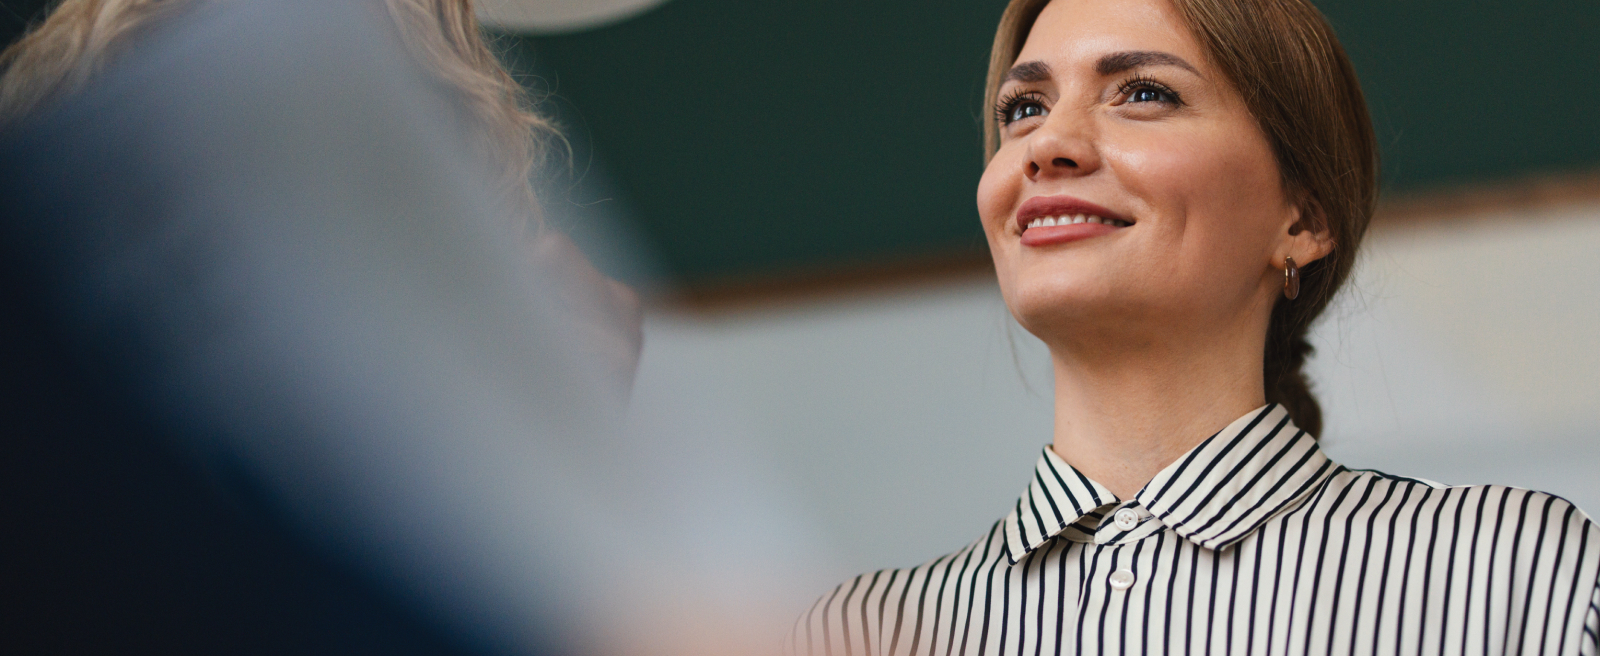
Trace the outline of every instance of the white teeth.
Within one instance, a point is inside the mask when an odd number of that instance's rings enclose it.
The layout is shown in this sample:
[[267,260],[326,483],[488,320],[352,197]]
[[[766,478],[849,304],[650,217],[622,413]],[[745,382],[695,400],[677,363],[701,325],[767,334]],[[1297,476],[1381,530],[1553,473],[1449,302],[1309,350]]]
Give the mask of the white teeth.
[[1050,216],[1035,218],[1026,225],[1027,229],[1086,223],[1101,224],[1116,227],[1126,227],[1132,224],[1123,220],[1099,217],[1094,215],[1078,214],[1074,215]]

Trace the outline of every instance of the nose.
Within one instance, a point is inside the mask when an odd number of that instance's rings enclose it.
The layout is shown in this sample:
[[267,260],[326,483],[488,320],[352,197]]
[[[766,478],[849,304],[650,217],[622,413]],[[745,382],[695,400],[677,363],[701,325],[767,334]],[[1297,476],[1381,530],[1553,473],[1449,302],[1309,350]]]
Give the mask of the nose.
[[1076,115],[1069,110],[1062,108],[1047,116],[1045,122],[1030,136],[1026,176],[1035,181],[1054,179],[1082,177],[1094,173],[1101,164],[1091,118]]

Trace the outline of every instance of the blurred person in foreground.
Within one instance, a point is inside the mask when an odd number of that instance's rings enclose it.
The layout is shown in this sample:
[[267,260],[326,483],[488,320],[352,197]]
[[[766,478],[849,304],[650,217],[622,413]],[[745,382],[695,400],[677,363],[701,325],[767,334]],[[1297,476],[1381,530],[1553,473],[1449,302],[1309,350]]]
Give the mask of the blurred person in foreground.
[[743,654],[777,642],[761,635],[766,578],[725,555],[714,572],[707,542],[734,553],[756,550],[768,508],[752,486],[736,508],[699,491],[722,479],[716,464],[662,463],[678,445],[625,431],[621,408],[639,356],[639,305],[631,291],[598,273],[567,239],[544,227],[528,178],[555,137],[481,40],[469,0],[66,0],[0,59],[0,249],[0,347],[3,363],[5,575],[4,643],[7,653],[270,653]]
[[[595,339],[596,353],[611,361],[607,367],[618,389],[626,393],[638,361],[640,304],[633,290],[618,281],[603,279],[562,232],[547,229],[530,178],[562,143],[557,129],[534,109],[526,92],[508,73],[484,41],[470,0],[376,0],[367,4],[385,9],[405,48],[441,95],[451,101],[454,127],[490,177],[494,210],[502,214],[507,231],[522,232],[536,262],[551,262],[550,272],[562,275],[567,286],[586,293],[563,293],[572,316],[593,320],[596,331],[607,336]],[[68,0],[57,4],[42,23],[0,54],[0,125],[20,119],[39,107],[83,89],[124,50],[136,47],[139,32],[150,30],[162,17],[199,10],[208,0]]]
[[1055,431],[1014,508],[968,546],[922,565],[862,575],[829,592],[798,622],[793,638],[797,652],[841,654],[1511,654],[1596,654],[1600,643],[1600,529],[1571,503],[1548,494],[1494,485],[1455,486],[1339,466],[1317,448],[1322,415],[1302,368],[1310,351],[1305,332],[1348,277],[1376,201],[1379,157],[1359,82],[1333,31],[1308,0],[1011,0],[994,41],[988,82],[987,163],[976,196],[1005,302],[1015,318],[1049,347],[1055,372]]

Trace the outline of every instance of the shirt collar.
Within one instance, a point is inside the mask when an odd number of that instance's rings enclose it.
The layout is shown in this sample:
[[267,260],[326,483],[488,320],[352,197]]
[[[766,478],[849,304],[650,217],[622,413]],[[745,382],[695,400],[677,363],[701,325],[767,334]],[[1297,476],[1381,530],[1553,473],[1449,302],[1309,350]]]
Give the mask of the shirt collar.
[[[1248,536],[1270,519],[1299,506],[1338,467],[1321,452],[1314,437],[1295,427],[1281,405],[1269,404],[1243,416],[1162,470],[1134,497],[1137,502],[1180,536],[1207,549],[1220,550]],[[1003,523],[1004,541],[1013,564],[1097,509],[1121,502],[1113,493],[1067,464],[1047,446],[1038,462],[1032,482]]]

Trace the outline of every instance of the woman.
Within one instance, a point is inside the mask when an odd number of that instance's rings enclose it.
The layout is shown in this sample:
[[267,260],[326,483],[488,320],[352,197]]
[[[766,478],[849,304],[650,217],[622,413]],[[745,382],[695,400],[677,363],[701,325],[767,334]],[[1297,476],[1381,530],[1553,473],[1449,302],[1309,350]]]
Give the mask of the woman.
[[[25,574],[7,579],[13,597],[30,599],[5,642],[94,651],[323,653],[363,649],[385,653],[450,653],[459,644],[548,648],[593,595],[551,612],[562,585],[617,565],[565,558],[547,579],[565,540],[588,529],[578,521],[551,528],[566,489],[548,493],[540,470],[582,451],[561,445],[610,404],[550,406],[552,396],[591,391],[546,317],[582,323],[607,309],[621,316],[579,333],[631,375],[638,337],[621,293],[552,231],[540,231],[527,176],[537,119],[479,37],[468,0],[165,0],[66,0],[25,39],[0,57],[0,163],[4,164],[5,295],[0,323],[10,352],[3,372],[27,389],[0,412],[19,450],[7,458],[8,516],[24,522],[10,551]],[[546,279],[529,285],[513,240],[485,238],[498,217],[512,220],[492,236],[526,230]],[[496,190],[464,178],[472,173],[504,183]],[[501,217],[479,191],[500,191]],[[613,629],[602,636],[616,644],[632,637]],[[653,619],[638,613],[630,630]]]
[[[524,90],[507,74],[481,37],[470,0],[383,0],[406,46],[439,82],[449,88],[473,130],[470,136],[483,154],[505,172],[503,183],[508,195],[516,197],[525,216],[537,211],[527,179],[555,133],[549,121],[530,110]],[[52,9],[48,17],[0,55],[0,124],[8,123],[50,101],[83,88],[124,49],[135,46],[138,34],[156,20],[195,8],[202,0],[65,0]]]
[[[584,339],[584,350],[612,380],[619,394],[626,397],[636,370],[641,342],[642,308],[634,290],[599,273],[567,237],[546,227],[530,178],[562,139],[552,123],[535,111],[526,91],[514,80],[482,38],[471,0],[381,0],[402,42],[456,108],[464,130],[462,135],[496,175],[499,207],[509,229],[524,234],[534,266],[555,286],[565,321]],[[0,129],[86,86],[125,49],[136,47],[139,35],[161,20],[198,8],[209,0],[64,0],[53,8],[47,18],[0,54]]]
[[1055,435],[1013,510],[967,547],[922,565],[864,575],[836,587],[803,616],[792,639],[798,652],[842,654],[1226,653],[1231,654],[1417,653],[1596,653],[1600,619],[1600,530],[1570,503],[1546,494],[1495,486],[1456,487],[1338,466],[1317,449],[1321,413],[1301,370],[1309,350],[1304,333],[1348,275],[1375,203],[1377,159],[1372,129],[1353,70],[1324,18],[1305,0],[1011,0],[991,54],[988,95],[995,112],[986,124],[988,163],[976,195],[1004,298],[1015,319],[1049,346],[1055,375]]

